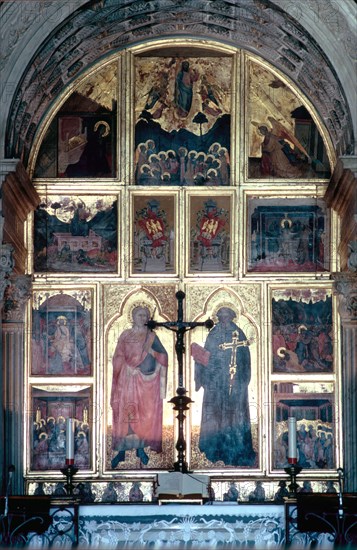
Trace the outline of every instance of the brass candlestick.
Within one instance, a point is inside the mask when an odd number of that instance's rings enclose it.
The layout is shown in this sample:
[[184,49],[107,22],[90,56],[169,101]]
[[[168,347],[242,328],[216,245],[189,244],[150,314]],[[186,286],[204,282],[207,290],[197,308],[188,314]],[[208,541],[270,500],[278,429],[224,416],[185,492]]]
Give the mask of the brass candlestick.
[[69,464],[60,470],[62,474],[66,476],[66,482],[64,486],[68,496],[73,496],[73,491],[74,487],[73,480],[74,475],[78,472],[78,468],[71,464]]
[[290,477],[289,494],[290,498],[296,498],[297,494],[298,485],[296,481],[296,479],[297,475],[301,472],[302,468],[303,467],[297,466],[298,465],[292,463],[288,466],[284,468],[284,470]]

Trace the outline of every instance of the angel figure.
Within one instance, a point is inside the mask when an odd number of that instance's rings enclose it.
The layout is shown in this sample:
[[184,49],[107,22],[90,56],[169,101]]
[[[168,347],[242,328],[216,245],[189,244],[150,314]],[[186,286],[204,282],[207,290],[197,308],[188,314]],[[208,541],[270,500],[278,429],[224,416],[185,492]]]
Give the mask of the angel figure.
[[311,164],[311,159],[307,152],[294,135],[278,121],[272,117],[268,117],[268,121],[272,125],[270,130],[267,125],[252,122],[258,129],[259,133],[264,137],[261,147],[262,151],[261,166],[261,176],[271,176],[281,178],[295,178],[303,176],[301,157],[292,148],[288,142],[292,143],[304,158],[305,156]]

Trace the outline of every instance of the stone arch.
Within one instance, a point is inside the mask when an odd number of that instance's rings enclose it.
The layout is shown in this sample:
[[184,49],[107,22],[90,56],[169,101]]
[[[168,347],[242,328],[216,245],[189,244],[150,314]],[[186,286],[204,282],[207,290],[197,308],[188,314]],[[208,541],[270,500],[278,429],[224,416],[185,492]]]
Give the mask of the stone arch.
[[167,0],[148,1],[136,0],[124,5],[108,0],[92,0],[70,15],[44,40],[24,72],[13,98],[7,122],[6,135],[6,157],[20,157],[26,167],[31,148],[42,120],[59,94],[91,66],[117,52],[140,43],[154,40],[158,37],[189,38],[211,40],[257,53],[291,79],[311,101],[328,130],[333,144],[338,154],[346,152],[347,144],[353,142],[353,134],[351,114],[344,92],[334,70],[326,56],[304,27],[269,0],[253,0],[248,4],[243,0],[237,0],[234,5],[224,0],[204,2],[191,0],[172,3]]

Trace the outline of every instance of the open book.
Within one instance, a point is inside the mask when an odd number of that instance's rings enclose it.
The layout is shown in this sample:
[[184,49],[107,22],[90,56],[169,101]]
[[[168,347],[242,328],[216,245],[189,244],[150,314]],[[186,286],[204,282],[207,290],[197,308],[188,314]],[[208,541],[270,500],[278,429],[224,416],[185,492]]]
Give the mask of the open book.
[[210,479],[208,475],[186,474],[179,472],[166,472],[158,474],[158,484],[156,490],[156,496],[159,498],[166,495],[175,496],[179,498],[190,495],[191,496],[195,495],[204,498],[209,498],[209,489]]

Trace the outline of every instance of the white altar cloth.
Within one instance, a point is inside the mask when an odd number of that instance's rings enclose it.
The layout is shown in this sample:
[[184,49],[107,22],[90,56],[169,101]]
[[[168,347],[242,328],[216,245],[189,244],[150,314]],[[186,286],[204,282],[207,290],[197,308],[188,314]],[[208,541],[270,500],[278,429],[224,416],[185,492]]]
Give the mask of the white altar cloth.
[[214,548],[277,548],[284,545],[285,537],[285,525],[284,506],[272,504],[252,504],[216,503],[203,505],[189,504],[168,504],[160,505],[140,503],[136,504],[83,505],[79,506],[79,546],[91,548],[117,548],[136,549],[144,547],[152,549],[185,548],[195,549]]

